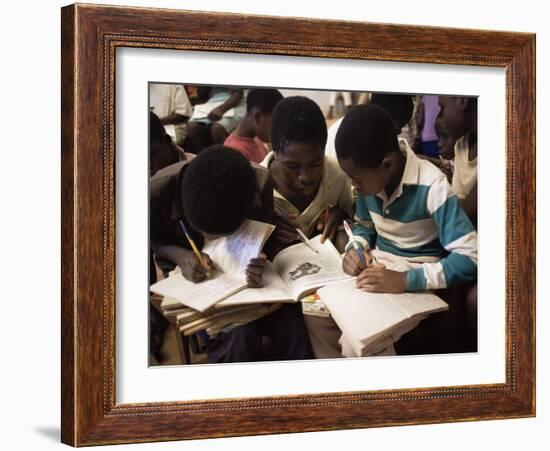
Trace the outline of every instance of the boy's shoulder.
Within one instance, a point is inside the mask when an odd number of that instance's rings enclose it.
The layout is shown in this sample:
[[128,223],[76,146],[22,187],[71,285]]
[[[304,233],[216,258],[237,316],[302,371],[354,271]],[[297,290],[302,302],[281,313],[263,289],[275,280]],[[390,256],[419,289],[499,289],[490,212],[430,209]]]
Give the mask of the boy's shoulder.
[[416,185],[429,187],[435,184],[440,184],[443,180],[447,182],[446,177],[440,169],[430,161],[420,158],[416,155],[410,147],[405,139],[399,139],[399,144],[402,152],[406,155],[408,160],[406,166],[405,171],[402,177],[402,183],[409,186]]
[[178,162],[177,162],[158,170],[151,178],[151,183],[158,183],[159,181],[169,179],[173,177],[178,176],[184,166],[186,166],[191,160],[183,160]]
[[437,183],[438,184],[443,182],[448,183],[446,176],[443,173],[437,166],[430,161],[418,158],[419,164],[419,174],[418,181],[420,185],[431,186]]

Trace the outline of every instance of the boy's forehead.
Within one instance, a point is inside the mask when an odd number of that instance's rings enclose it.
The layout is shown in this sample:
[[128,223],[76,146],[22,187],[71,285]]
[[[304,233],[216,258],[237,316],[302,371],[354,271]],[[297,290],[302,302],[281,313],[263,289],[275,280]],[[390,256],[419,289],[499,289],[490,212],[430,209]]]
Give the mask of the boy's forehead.
[[283,150],[277,153],[285,159],[301,160],[314,158],[315,159],[322,158],[324,155],[324,147],[317,143],[313,142],[302,142],[294,141],[292,142],[288,142],[284,145]]
[[339,164],[346,174],[351,177],[358,178],[364,177],[374,173],[378,169],[374,168],[370,168],[362,167],[355,163],[352,158],[348,158],[344,159],[338,159]]

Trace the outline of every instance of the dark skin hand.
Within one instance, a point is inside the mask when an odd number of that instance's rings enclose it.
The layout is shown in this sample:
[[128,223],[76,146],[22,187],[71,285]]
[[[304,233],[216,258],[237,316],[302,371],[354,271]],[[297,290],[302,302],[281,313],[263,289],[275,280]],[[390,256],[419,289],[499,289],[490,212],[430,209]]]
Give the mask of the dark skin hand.
[[214,122],[219,121],[227,111],[234,107],[238,105],[242,97],[242,91],[233,91],[228,99],[223,103],[217,107],[211,110],[208,115],[208,119]]
[[353,276],[357,275],[372,263],[372,258],[367,251],[362,248],[360,250],[364,258],[364,263],[360,258],[354,248],[349,248],[346,253],[343,260],[343,269],[345,273]]
[[363,270],[357,277],[356,284],[357,288],[369,292],[397,293],[401,293],[405,292],[407,285],[407,280],[406,273],[387,269],[382,265],[371,265]]
[[328,219],[325,224],[325,217],[324,213],[319,216],[318,222],[316,227],[319,232],[322,232],[321,243],[324,243],[326,239],[328,239],[334,242],[339,225],[342,224],[345,219],[348,219],[349,215],[345,211],[338,207],[330,207],[329,212]]
[[287,214],[276,214],[275,220],[276,228],[274,232],[274,236],[275,240],[283,244],[287,245],[300,239],[296,231],[298,225],[296,220],[299,214],[295,213],[289,213]]
[[373,258],[363,249],[361,250],[365,258],[365,263],[362,262],[355,249],[351,248],[346,252],[343,262],[343,271],[350,275],[357,275],[356,286],[363,291],[372,292],[397,293],[402,293],[406,290],[407,282],[406,273],[390,270],[379,264],[373,264]]
[[188,121],[189,117],[175,113],[173,113],[163,118],[160,118],[160,120],[163,125],[167,125],[184,123]]
[[[277,241],[286,245],[299,240],[299,237],[295,229],[300,227],[296,220],[299,215],[296,213],[289,213],[287,214],[278,214],[275,219],[276,227],[274,234]],[[320,214],[316,227],[317,231],[322,232],[321,243],[328,239],[334,242],[340,224],[349,217],[345,211],[337,207],[331,207],[328,219],[326,225],[324,219],[324,214]]]
[[213,269],[214,265],[212,261],[208,255],[204,253],[201,254],[206,267],[202,265],[193,251],[177,245],[168,244],[164,244],[153,241],[151,243],[151,247],[154,253],[160,257],[165,259],[180,267],[183,276],[187,279],[195,283],[199,283],[206,279]]
[[201,253],[202,258],[206,265],[207,266],[202,265],[193,251],[182,248],[180,254],[175,262],[180,268],[183,276],[187,279],[195,283],[199,283],[205,280],[210,274],[213,268],[213,262],[207,254]]
[[251,259],[246,269],[246,279],[247,283],[250,288],[257,288],[262,286],[262,278],[266,268],[267,256],[264,254],[260,254],[259,257]]

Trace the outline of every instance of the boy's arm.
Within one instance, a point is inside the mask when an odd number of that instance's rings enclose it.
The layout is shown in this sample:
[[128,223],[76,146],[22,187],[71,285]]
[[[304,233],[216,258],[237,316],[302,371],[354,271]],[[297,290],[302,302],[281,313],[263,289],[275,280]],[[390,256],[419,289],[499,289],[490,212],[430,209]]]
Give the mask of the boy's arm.
[[217,121],[228,111],[232,108],[236,107],[240,102],[243,96],[243,90],[229,89],[230,95],[227,100],[217,107],[212,110],[209,114],[209,119]]
[[[367,250],[374,247],[376,242],[377,234],[376,230],[364,198],[358,198],[356,202],[356,210],[354,219],[355,223],[352,230],[355,237],[361,244],[365,250]],[[346,246],[346,250],[350,248],[352,244],[350,241]]]
[[477,281],[477,234],[471,222],[462,208],[458,199],[444,177],[440,177],[429,189],[427,201],[427,211],[438,226],[440,243],[450,253],[436,263],[425,263],[419,268],[407,271],[407,291],[444,288],[461,283],[471,283]]

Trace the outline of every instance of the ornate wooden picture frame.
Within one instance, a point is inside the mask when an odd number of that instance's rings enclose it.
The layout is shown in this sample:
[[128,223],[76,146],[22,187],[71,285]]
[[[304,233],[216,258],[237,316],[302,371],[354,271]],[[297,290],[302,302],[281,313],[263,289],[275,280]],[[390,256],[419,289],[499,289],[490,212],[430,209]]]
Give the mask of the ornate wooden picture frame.
[[[340,429],[534,416],[535,412],[535,38],[533,34],[348,22],[73,4],[62,9],[62,407],[62,442],[75,446]],[[115,81],[116,49],[122,47],[203,51],[466,65],[506,68],[506,306],[505,383],[462,386],[334,393],[197,401],[180,400],[141,404],[119,404],[115,396],[115,280]]]

